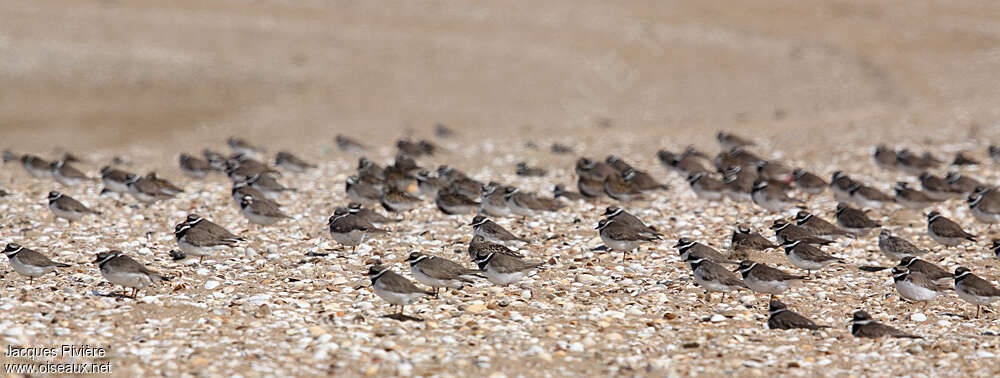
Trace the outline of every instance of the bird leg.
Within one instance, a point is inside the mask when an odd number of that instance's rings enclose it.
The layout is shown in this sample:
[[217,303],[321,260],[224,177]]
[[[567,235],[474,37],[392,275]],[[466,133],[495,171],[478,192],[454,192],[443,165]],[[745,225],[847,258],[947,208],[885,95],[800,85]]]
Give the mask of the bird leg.
[[401,317],[405,315],[402,314],[404,313],[405,305],[400,305],[399,313],[397,314]]
[[980,314],[981,306],[977,304],[977,309],[976,318],[977,320],[980,316]]
[[203,261],[204,257],[205,256],[201,256],[199,260],[199,265],[201,265]]

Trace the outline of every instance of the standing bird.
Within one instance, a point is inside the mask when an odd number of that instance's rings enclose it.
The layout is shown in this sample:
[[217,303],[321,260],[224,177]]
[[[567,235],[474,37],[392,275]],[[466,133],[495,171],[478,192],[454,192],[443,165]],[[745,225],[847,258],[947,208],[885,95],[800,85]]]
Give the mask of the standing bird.
[[373,224],[377,224],[394,223],[402,220],[388,217],[379,213],[374,210],[366,208],[361,204],[356,202],[350,202],[345,210]]
[[518,162],[516,168],[516,173],[518,176],[529,177],[541,177],[546,175],[548,171],[543,168],[537,167],[533,167],[529,166],[526,162]]
[[131,195],[137,200],[146,204],[150,204],[159,200],[172,197],[172,195],[163,190],[156,182],[147,176],[141,176],[134,174],[129,174],[126,179],[126,184]]
[[345,183],[345,190],[348,197],[351,201],[358,202],[370,205],[378,204],[381,193],[379,188],[369,183],[361,182],[358,176],[349,176]]
[[872,319],[868,313],[862,310],[854,312],[852,321],[851,334],[859,338],[872,338],[874,339],[883,337],[904,338],[909,338],[918,339],[922,337],[912,335]]
[[328,220],[328,228],[332,238],[340,244],[347,247],[352,247],[352,251],[356,251],[357,246],[366,241],[370,235],[376,233],[380,234],[387,233],[385,230],[378,228],[361,216],[349,211],[337,211]]
[[616,206],[610,206],[606,208],[604,215],[605,218],[615,220],[625,224],[626,225],[635,228],[636,230],[654,233],[658,234],[658,232],[655,228],[648,226],[637,217],[633,215],[621,208]]
[[496,182],[490,182],[483,186],[480,195],[480,212],[490,216],[498,217],[509,216],[511,212],[506,200],[506,187]]
[[743,277],[743,281],[755,292],[770,295],[770,300],[773,301],[775,295],[780,295],[789,289],[789,282],[805,279],[805,276],[793,275],[762,263],[745,260],[739,263],[738,270]]
[[793,266],[807,271],[807,276],[811,275],[811,271],[820,269],[834,263],[844,263],[844,261],[838,258],[823,252],[817,247],[800,241],[785,240],[784,247],[786,256]]
[[610,250],[617,250],[623,252],[623,263],[628,252],[636,250],[641,244],[662,239],[655,233],[637,231],[620,222],[608,219],[601,219],[596,227],[603,242],[607,245]]
[[947,283],[952,281],[954,276],[953,274],[934,264],[915,257],[908,256],[904,256],[900,261],[899,265],[905,266],[910,272],[918,272],[939,284]]
[[55,191],[50,191],[47,197],[48,201],[48,206],[56,218],[65,218],[70,223],[81,220],[85,215],[92,214],[101,215],[102,213],[98,211],[92,210],[76,200],[70,197]]
[[412,274],[417,281],[434,288],[434,295],[437,296],[440,288],[444,287],[459,290],[466,284],[474,282],[475,278],[479,277],[479,270],[466,268],[459,264],[447,259],[435,256],[428,255],[418,252],[412,252],[406,260],[409,264]]
[[928,193],[910,188],[906,182],[898,182],[894,188],[895,192],[895,201],[905,207],[917,210],[925,208],[938,201],[936,199],[931,197]]
[[802,241],[808,244],[815,244],[824,245],[831,244],[832,240],[824,238],[814,235],[812,231],[796,225],[789,223],[782,219],[776,219],[772,224],[771,228],[774,232],[776,241],[783,244],[785,240],[798,241]]
[[939,285],[919,272],[911,272],[906,266],[898,265],[891,269],[896,290],[901,297],[914,302],[925,302],[934,300],[939,294],[948,289]]
[[792,207],[801,205],[801,201],[789,197],[780,189],[771,185],[766,180],[758,179],[754,184],[751,194],[752,201],[759,206],[771,211],[780,212]]
[[898,158],[896,152],[888,148],[884,145],[878,145],[875,150],[873,154],[874,159],[877,165],[882,168],[888,170],[895,170],[897,167],[897,160]]
[[638,199],[643,197],[643,193],[640,189],[624,179],[622,175],[617,172],[613,172],[605,177],[603,184],[603,191],[610,197],[616,200],[624,202],[630,201],[634,199]]
[[699,256],[720,264],[737,264],[738,262],[730,260],[713,248],[698,242],[685,238],[680,238],[677,242],[674,247],[677,248],[682,260],[687,261],[692,253],[696,254]]
[[688,255],[687,261],[691,267],[695,281],[706,290],[706,295],[711,302],[711,292],[721,292],[725,298],[725,293],[731,292],[740,288],[750,290],[749,286],[736,275],[715,262],[701,256],[697,253],[693,253]]
[[928,252],[917,247],[907,240],[901,237],[893,235],[888,229],[883,228],[880,232],[878,238],[878,246],[883,253],[893,261],[898,261],[906,257],[920,257]]
[[379,199],[383,207],[388,211],[399,213],[410,211],[420,205],[422,201],[421,199],[406,192],[395,189],[389,189],[381,194]]
[[751,141],[742,137],[722,131],[721,131],[716,134],[716,139],[722,149],[727,150],[736,148],[749,147],[755,144]]
[[180,170],[186,175],[190,177],[200,179],[206,177],[208,173],[214,170],[209,162],[198,158],[186,153],[182,153],[179,157],[179,162]]
[[795,215],[796,225],[805,229],[811,232],[816,236],[825,237],[852,236],[852,234],[821,218],[805,211],[800,211]]
[[60,160],[52,164],[52,178],[61,184],[68,187],[75,186],[90,180],[85,174],[70,165],[69,166],[65,160]]
[[830,186],[834,194],[835,199],[840,202],[847,202],[851,201],[850,189],[854,187],[857,183],[847,175],[841,171],[835,171],[831,177]]
[[632,169],[628,169],[622,175],[623,179],[628,185],[641,191],[668,190],[669,186],[656,181],[652,176],[645,172]]
[[316,168],[316,165],[312,164],[301,159],[289,152],[285,151],[280,151],[276,154],[275,161],[275,165],[293,172],[303,172],[310,169]]
[[39,157],[29,154],[21,155],[21,162],[24,169],[34,178],[47,178],[52,177],[52,168],[53,164]]
[[129,193],[129,189],[127,183],[129,173],[114,168],[110,166],[105,166],[100,169],[102,181],[104,185],[104,189],[102,190],[102,194],[105,192],[115,192],[123,195]]
[[148,269],[142,264],[118,250],[110,250],[112,251],[102,252],[97,254],[94,263],[98,264],[102,276],[113,285],[119,285],[125,288],[132,288],[133,290],[131,297],[135,298],[140,290],[157,282],[169,280],[169,278],[161,274]]
[[962,267],[957,267],[954,274],[955,290],[959,297],[966,301],[977,306],[976,319],[980,314],[981,306],[990,304],[995,301],[1000,300],[1000,290],[988,281],[975,275],[968,268]]
[[345,152],[358,154],[364,152],[365,146],[358,142],[350,138],[343,135],[336,135],[335,142],[340,150]]
[[761,251],[776,248],[779,246],[772,243],[758,233],[754,233],[750,228],[737,225],[736,229],[734,229],[729,247],[730,251],[738,252]]
[[33,278],[38,277],[55,270],[58,268],[68,267],[71,265],[56,262],[51,260],[42,254],[30,249],[14,243],[8,243],[3,252],[8,258],[10,264],[14,271],[21,275],[29,277],[29,286],[33,284]]
[[869,186],[859,183],[855,183],[848,191],[851,200],[856,204],[863,207],[874,208],[882,208],[886,203],[890,203],[896,201],[893,197]]
[[926,194],[934,200],[943,201],[955,196],[956,193],[946,179],[925,172],[919,175],[919,178],[922,188]]
[[973,192],[978,187],[984,186],[981,182],[974,178],[961,174],[961,173],[952,171],[947,173],[945,179],[952,192],[968,194]]
[[822,193],[830,184],[818,176],[802,169],[795,169],[792,174],[793,180],[797,188],[806,193],[814,195]]
[[440,210],[446,214],[450,215],[459,214],[468,214],[476,212],[481,207],[481,203],[464,196],[448,187],[446,187],[436,192],[435,203]]
[[541,266],[543,262],[528,262],[514,256],[508,254],[491,252],[487,253],[479,252],[476,257],[475,261],[481,272],[488,280],[496,285],[505,286],[516,282],[520,280],[532,270]]
[[281,211],[273,202],[259,201],[250,195],[245,195],[240,202],[241,212],[251,224],[266,226],[272,225],[282,220],[291,218]]
[[200,257],[199,264],[203,261],[204,257],[213,255],[216,252],[225,249],[230,249],[245,239],[239,237],[233,234],[221,227],[192,213],[187,220],[179,223],[175,226],[174,234],[179,248],[187,255]]
[[936,211],[932,211],[927,215],[928,223],[927,227],[928,232],[932,239],[939,243],[949,247],[956,246],[968,240],[974,242],[976,241],[973,235],[965,231],[955,222],[943,216]]
[[406,305],[424,296],[434,295],[434,293],[419,288],[407,279],[392,271],[390,268],[382,266],[380,262],[377,262],[368,268],[368,275],[371,280],[373,289],[376,295],[388,302],[393,306],[399,306],[399,312],[395,314],[402,317]]
[[829,328],[829,326],[815,324],[813,321],[793,311],[789,310],[785,304],[776,300],[772,300],[769,305],[769,318],[767,323],[769,329],[795,329],[799,328],[803,329],[816,330],[824,328]]
[[872,230],[881,226],[879,223],[869,218],[865,212],[861,210],[853,208],[843,203],[838,203],[836,210],[836,222],[841,228],[858,236],[867,235]]
[[726,189],[726,185],[717,179],[709,176],[705,173],[699,173],[694,173],[688,176],[688,181],[693,192],[700,198],[712,201],[721,201],[724,193]]
[[1000,193],[994,189],[985,187],[977,187],[968,197],[967,201],[970,209],[970,212],[978,221],[989,224],[991,229],[993,224],[1000,223]]
[[553,197],[558,198],[562,197],[569,201],[578,201],[586,199],[586,196],[579,193],[567,190],[564,185],[560,184],[556,184],[553,189]]
[[297,191],[293,188],[288,188],[281,184],[272,176],[268,174],[257,173],[247,177],[245,181],[247,186],[257,189],[271,199],[277,199],[283,192],[290,191]]
[[469,225],[472,226],[475,234],[481,236],[488,241],[503,244],[507,242],[514,241],[524,243],[528,242],[526,239],[516,236],[501,226],[485,216],[477,215],[472,220]]
[[414,175],[420,195],[425,198],[432,198],[437,196],[439,191],[449,186],[445,181],[438,177],[434,177],[426,170],[422,170]]

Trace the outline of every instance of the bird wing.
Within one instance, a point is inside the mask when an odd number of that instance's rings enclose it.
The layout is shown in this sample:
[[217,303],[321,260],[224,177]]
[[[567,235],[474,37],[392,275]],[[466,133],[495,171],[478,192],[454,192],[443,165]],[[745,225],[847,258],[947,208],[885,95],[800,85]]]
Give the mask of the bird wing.
[[27,265],[46,267],[50,266],[67,267],[70,265],[55,262],[38,252],[31,250],[25,248],[16,255],[21,262]]
[[704,272],[705,279],[711,281],[717,281],[728,286],[736,286],[748,288],[747,284],[734,273],[729,271],[720,265],[711,261],[703,261],[701,267]]
[[944,237],[955,238],[969,238],[974,236],[961,229],[963,228],[952,220],[941,217],[936,221],[931,223],[930,226],[936,234]]
[[821,326],[816,324],[812,321],[799,314],[789,310],[786,310],[771,316],[768,321],[769,328],[774,329],[791,329],[800,328],[813,330],[823,328],[829,328],[826,326]]

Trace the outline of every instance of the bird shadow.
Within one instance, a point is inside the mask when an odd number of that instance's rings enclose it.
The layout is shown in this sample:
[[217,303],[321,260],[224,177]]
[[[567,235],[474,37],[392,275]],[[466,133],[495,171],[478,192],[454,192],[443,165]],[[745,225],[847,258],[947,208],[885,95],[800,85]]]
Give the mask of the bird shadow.
[[381,316],[384,318],[387,318],[396,320],[401,321],[411,321],[422,322],[425,320],[424,319],[402,314],[389,314]]
[[91,291],[95,296],[104,297],[116,298],[129,299],[134,299],[133,297],[120,293],[117,292],[101,293],[96,290]]

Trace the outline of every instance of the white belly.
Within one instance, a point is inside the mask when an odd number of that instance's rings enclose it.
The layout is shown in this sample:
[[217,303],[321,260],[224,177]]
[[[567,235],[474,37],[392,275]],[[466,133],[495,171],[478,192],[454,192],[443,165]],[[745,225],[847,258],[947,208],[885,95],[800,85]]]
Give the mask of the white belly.
[[533,216],[536,212],[532,209],[528,208],[517,205],[515,201],[507,201],[507,205],[511,212],[517,215],[526,216]]
[[617,240],[611,239],[602,234],[601,237],[602,240],[611,250],[628,252],[632,251],[639,247],[640,243],[636,241],[627,241]]
[[977,207],[970,209],[970,213],[979,221],[984,223],[993,224],[1000,223],[1000,214],[996,213],[987,213],[982,211]]
[[131,288],[139,289],[140,290],[152,284],[152,282],[146,274],[137,273],[115,272],[109,272],[105,269],[101,269],[102,276],[107,280],[113,284]]
[[904,298],[913,301],[929,301],[934,299],[938,296],[938,292],[916,285],[908,281],[899,281],[895,282],[896,291]]
[[346,246],[353,247],[359,245],[365,241],[367,233],[358,230],[354,230],[348,233],[337,233],[331,232],[331,237],[340,244]]
[[794,252],[787,255],[788,259],[792,264],[798,268],[806,270],[817,270],[822,268],[829,263],[823,263],[807,260],[802,259]]
[[151,203],[157,201],[157,197],[145,193],[140,191],[129,188],[129,193],[137,200],[141,202],[147,203]]
[[177,240],[178,247],[187,255],[192,256],[196,256],[200,257],[205,256],[209,256],[220,250],[227,248],[228,247],[224,245],[210,246],[196,246],[192,244],[186,242],[184,238],[182,238]]
[[760,293],[778,295],[788,290],[789,286],[786,281],[764,281],[756,279],[753,275],[749,275],[743,281],[754,291]]
[[699,270],[695,270],[694,273],[694,277],[696,281],[699,285],[703,287],[707,290],[713,292],[724,292],[728,293],[736,289],[730,286],[724,285],[714,281],[709,281],[704,279]]
[[52,176],[52,171],[49,169],[38,169],[33,167],[29,165],[25,165],[26,171],[32,176],[36,178],[48,178]]
[[265,216],[254,213],[250,211],[250,207],[246,207],[248,208],[242,210],[243,215],[252,223],[260,225],[267,226],[272,225],[278,222],[281,218],[277,217],[273,217]]
[[481,203],[481,207],[483,211],[492,216],[499,217],[509,216],[511,213],[510,209],[507,207],[505,201],[502,206],[492,202],[484,198]]
[[522,279],[526,274],[525,272],[501,273],[495,271],[492,267],[492,265],[488,265],[486,270],[484,274],[489,281],[497,285],[501,286],[505,286],[518,281]]
[[72,178],[64,176],[60,174],[55,173],[52,175],[54,180],[66,186],[75,186],[81,184],[84,180],[77,178]]
[[413,293],[405,294],[397,293],[385,290],[384,284],[383,286],[377,280],[374,289],[375,294],[387,302],[394,305],[406,305],[424,295],[424,293]]
[[848,192],[836,186],[834,186],[832,190],[835,198],[838,202],[851,203],[854,201]]
[[931,238],[937,242],[946,246],[951,247],[956,246],[966,241],[966,239],[958,238],[943,237],[935,234],[928,228],[928,232]]
[[129,191],[128,187],[125,184],[111,180],[106,179],[102,179],[104,186],[110,191],[118,193],[128,193]]
[[417,281],[429,286],[436,288],[445,287],[453,289],[461,289],[465,284],[460,280],[440,280],[427,275],[418,267],[411,266],[411,271],[414,277]]
[[55,269],[54,267],[41,267],[25,265],[16,257],[10,259],[9,261],[14,271],[22,275],[30,277],[37,277],[45,274]]
[[972,304],[981,305],[988,305],[997,300],[1000,299],[1000,297],[986,297],[974,295],[968,293],[961,289],[963,285],[959,285],[956,289],[956,293],[964,300]]
[[884,204],[880,201],[875,201],[859,195],[856,195],[851,197],[857,205],[862,207],[873,208],[881,208]]
[[78,221],[82,219],[85,213],[81,213],[75,212],[62,210],[53,205],[49,205],[50,208],[57,217],[63,218],[72,221]]
[[752,194],[751,198],[754,203],[768,210],[775,212],[779,212],[784,210],[788,205],[784,202],[770,199],[765,196],[762,192],[758,191],[758,192]]

